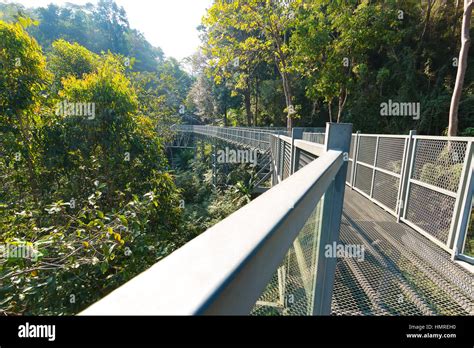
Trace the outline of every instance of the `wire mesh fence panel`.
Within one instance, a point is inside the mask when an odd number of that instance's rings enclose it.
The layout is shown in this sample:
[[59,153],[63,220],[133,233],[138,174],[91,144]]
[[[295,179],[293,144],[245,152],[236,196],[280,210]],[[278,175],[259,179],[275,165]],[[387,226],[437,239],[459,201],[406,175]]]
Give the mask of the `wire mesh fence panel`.
[[377,138],[372,136],[367,136],[361,135],[359,138],[359,146],[358,161],[370,165],[374,165],[375,154],[377,141]]
[[361,164],[357,164],[356,168],[356,172],[355,187],[367,195],[370,195],[372,178],[373,174],[373,169],[368,167]]
[[411,183],[408,197],[406,218],[420,228],[443,243],[447,243],[452,218],[456,199],[441,193],[413,183]]
[[352,179],[352,175],[354,163],[354,156],[356,149],[355,150],[356,144],[357,134],[353,134],[351,138],[351,141],[348,159],[348,166],[346,178],[346,183],[350,186],[354,185],[353,184]]
[[297,166],[296,170],[298,170],[302,168],[310,163],[315,159],[317,158],[316,156],[305,151],[301,150],[299,150],[298,166]]
[[386,138],[382,136],[379,139],[379,141],[377,153],[376,166],[377,167],[396,174],[401,174],[406,138],[396,138],[390,137]]
[[317,252],[319,244],[321,229],[322,208],[324,199],[321,199],[315,208],[298,235],[281,264],[252,310],[251,314],[260,316],[279,315],[313,315],[313,305],[315,280],[317,269]]
[[283,144],[285,144],[283,140],[279,139],[279,157],[278,168],[279,174],[282,178],[283,180],[283,166],[285,145]]
[[357,158],[355,167],[355,171],[354,188],[371,198],[373,176],[374,174],[374,167],[375,157],[377,145],[377,137],[364,135],[359,135],[358,141]]
[[386,137],[380,136],[378,139],[374,172],[374,176],[372,194],[372,198],[393,213],[397,212],[397,205],[399,194],[401,173],[404,159],[404,155],[406,143],[406,137],[397,138],[393,137]]
[[373,192],[373,198],[380,203],[391,210],[392,212],[396,212],[397,206],[398,196],[400,179],[394,176],[376,170],[375,172]]
[[425,139],[421,138],[416,140],[416,145],[415,156],[412,175],[412,179],[414,179],[433,186],[453,192],[457,191],[466,153],[467,145],[467,141],[454,141]]
[[291,148],[291,144],[284,142],[284,156],[283,175],[283,179],[285,179],[289,177],[291,173],[291,152],[292,152]]
[[378,209],[368,209],[362,213],[360,208],[367,204],[363,198],[349,191],[350,204],[345,204],[343,222],[341,226],[340,242],[346,245],[364,245],[364,258],[362,262],[349,258],[342,258],[338,260],[332,306],[333,314],[339,315],[474,315],[474,299],[473,276],[468,270],[451,261],[449,254],[407,226],[396,222],[395,218]]
[[460,180],[465,163],[468,141],[459,141],[442,139],[425,138],[421,136],[415,138],[415,148],[412,160],[412,169],[408,187],[406,207],[404,218],[421,230],[445,245],[449,244],[449,238]]
[[303,135],[302,139],[307,141],[314,142],[320,144],[324,144],[325,140],[325,133],[319,132],[321,133],[308,133],[304,132]]

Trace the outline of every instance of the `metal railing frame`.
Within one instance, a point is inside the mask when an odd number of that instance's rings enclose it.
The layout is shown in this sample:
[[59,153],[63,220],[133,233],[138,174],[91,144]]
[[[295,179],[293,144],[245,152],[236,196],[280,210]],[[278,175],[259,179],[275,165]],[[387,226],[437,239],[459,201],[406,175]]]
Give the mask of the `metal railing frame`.
[[[380,139],[385,137],[400,138],[406,138],[406,136],[392,135],[387,136],[374,134],[362,134],[358,132],[355,135],[353,158],[350,162],[352,166],[350,181],[346,182],[350,187],[381,207],[392,215],[397,216],[398,206],[394,209],[388,207],[374,197],[374,189],[376,173],[379,172],[392,176],[402,181],[402,173],[398,174],[387,170],[378,166],[377,163]],[[366,163],[359,160],[361,137],[372,137],[376,138],[376,142],[374,154],[373,164]],[[368,194],[360,189],[356,185],[356,181],[359,165],[369,169],[372,171],[372,176],[370,186],[370,190]],[[400,186],[397,195],[397,206],[399,200]]]
[[[367,134],[356,133],[354,142],[353,157],[350,161],[352,168],[350,177],[346,184],[396,217],[398,222],[403,222],[451,254],[453,259],[461,259],[473,263],[473,259],[460,253],[463,245],[470,213],[470,202],[466,197],[473,194],[474,186],[470,185],[469,176],[472,175],[469,170],[474,152],[473,138],[461,137],[420,136],[411,130],[409,136],[393,135]],[[467,145],[462,172],[460,176],[458,191],[454,192],[422,182],[413,178],[413,168],[416,158],[416,151],[417,141],[426,139],[431,140],[458,141],[466,141]],[[442,242],[418,226],[407,218],[408,206],[408,199],[412,183],[416,184],[455,199],[455,203],[447,242]],[[399,175],[386,171],[382,168],[377,167],[377,158],[380,138],[390,138],[405,138],[405,143],[401,171]],[[397,202],[395,211],[373,197],[373,191],[376,171],[382,172],[398,178],[400,180],[397,195]],[[374,164],[372,165],[360,162],[359,158],[361,137],[377,137],[375,152]],[[356,187],[358,165],[362,165],[372,170],[371,193],[369,195]]]
[[[397,218],[397,222],[402,222],[410,226],[448,252],[455,258],[462,257],[456,243],[462,243],[459,238],[467,234],[462,229],[467,227],[463,223],[466,219],[467,209],[464,197],[474,188],[468,186],[469,166],[471,162],[473,150],[473,138],[463,137],[419,136],[412,130],[409,135],[362,134],[358,132],[354,134],[352,157],[348,159],[351,166],[351,173],[346,184]],[[412,168],[416,159],[416,152],[417,140],[467,141],[466,154],[457,192],[452,192],[420,181],[412,178]],[[446,243],[439,240],[418,226],[407,218],[408,200],[412,183],[416,184],[455,199],[455,203],[448,238]],[[380,138],[405,138],[405,143],[400,174],[391,172],[377,166],[377,159]],[[283,135],[281,129],[270,129],[264,130],[270,134],[280,134],[277,141],[277,155],[274,165],[276,176],[273,182],[280,182],[283,178],[284,164],[285,158],[281,150],[281,143],[291,143],[291,156],[296,158],[300,153],[300,148],[293,146],[302,139],[308,140],[325,133],[308,133],[302,128],[296,128],[298,136],[293,133],[291,138]],[[376,172],[381,172],[397,178],[399,182],[395,209],[388,207],[374,197],[374,186],[376,178]],[[359,161],[361,137],[377,137],[373,165]],[[372,172],[372,179],[370,185],[370,194],[366,193],[356,187],[357,174],[359,165],[369,168]],[[248,131],[250,129],[229,128],[227,132]],[[246,135],[239,138],[241,143],[250,136]],[[297,168],[291,167],[290,172],[294,172]],[[292,167],[297,162],[291,159]]]
[[[336,264],[336,258],[325,258],[323,250],[326,243],[338,242],[347,166],[345,156],[349,150],[352,126],[347,124],[327,124],[325,147],[313,144],[320,157],[278,184],[139,275],[117,289],[84,311],[79,315],[156,315],[249,314],[313,211],[324,195],[317,270],[314,276],[313,314],[329,315],[330,311]],[[279,140],[286,141],[285,137],[278,136]],[[299,142],[293,141],[295,147]],[[309,147],[306,141],[303,146]]]
[[[460,218],[460,222],[457,226],[453,243],[453,251],[452,258],[457,259],[468,262],[474,265],[474,257],[464,254],[463,251],[466,241],[465,239],[467,234],[468,226],[471,214],[472,205],[471,207],[474,194],[474,162],[471,157],[470,168],[467,170],[465,183],[462,192],[461,204],[459,205],[463,210],[459,212],[461,217]],[[472,152],[472,145],[471,150]]]

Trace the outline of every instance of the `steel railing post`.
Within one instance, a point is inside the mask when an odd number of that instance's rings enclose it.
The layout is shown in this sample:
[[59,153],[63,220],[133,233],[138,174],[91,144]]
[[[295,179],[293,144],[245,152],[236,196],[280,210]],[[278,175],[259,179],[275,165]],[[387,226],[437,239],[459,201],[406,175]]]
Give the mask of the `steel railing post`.
[[376,139],[376,146],[375,150],[373,166],[372,171],[372,179],[369,197],[372,198],[373,198],[374,186],[375,184],[376,168],[378,153],[379,146],[380,136],[377,136]]
[[356,139],[354,145],[352,162],[351,179],[351,188],[352,190],[355,184],[357,167],[357,163],[359,151],[359,145],[360,135],[360,131],[357,131],[356,134]]
[[473,146],[472,141],[468,141],[467,145],[463,167],[456,196],[456,200],[453,212],[453,217],[451,223],[450,230],[447,242],[447,246],[453,250],[452,255],[453,259],[458,255],[463,246],[456,245],[465,238],[460,238],[460,235],[466,232],[471,210],[467,209],[466,205],[468,205],[470,209],[471,202],[467,199],[472,188],[470,185],[471,165],[473,153]]
[[277,173],[277,180],[278,184],[280,182],[281,174],[281,166],[282,168],[281,161],[281,140],[279,135],[280,134],[276,135],[277,154],[277,161],[276,165]]
[[416,130],[411,130],[407,139],[404,155],[402,162],[401,174],[399,190],[397,202],[397,222],[399,222],[403,214],[404,217],[405,203],[408,196],[408,192],[407,191],[409,187],[408,183],[412,165],[414,157],[414,137],[416,134]]
[[299,151],[294,144],[295,143],[295,139],[302,139],[303,135],[303,128],[293,128],[292,131],[291,153],[290,171],[290,175],[291,175],[299,168],[297,167],[299,160]]
[[[327,245],[332,245],[334,242],[339,243],[340,226],[342,215],[347,169],[348,164],[346,160],[339,170],[325,194],[322,202],[322,213],[320,237],[316,259],[317,272],[314,280],[312,306],[312,311],[313,315],[331,315],[331,309],[332,295],[333,293],[337,258],[333,257],[326,257],[325,252]],[[328,123],[326,128],[325,143],[325,150],[338,150],[344,152],[343,157],[347,158],[349,153],[352,134],[352,124],[340,124]]]

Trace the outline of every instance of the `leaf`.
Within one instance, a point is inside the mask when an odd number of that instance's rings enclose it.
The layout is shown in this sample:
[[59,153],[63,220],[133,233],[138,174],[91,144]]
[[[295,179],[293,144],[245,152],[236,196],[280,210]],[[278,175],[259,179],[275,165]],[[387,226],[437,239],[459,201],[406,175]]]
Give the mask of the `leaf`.
[[107,262],[105,261],[106,262],[102,262],[100,268],[102,273],[105,274],[107,271],[109,266]]
[[8,296],[10,297],[6,297],[3,301],[0,302],[0,306],[3,306],[9,303],[13,298],[13,296]]
[[118,217],[123,225],[128,226],[128,221],[124,215],[118,215]]

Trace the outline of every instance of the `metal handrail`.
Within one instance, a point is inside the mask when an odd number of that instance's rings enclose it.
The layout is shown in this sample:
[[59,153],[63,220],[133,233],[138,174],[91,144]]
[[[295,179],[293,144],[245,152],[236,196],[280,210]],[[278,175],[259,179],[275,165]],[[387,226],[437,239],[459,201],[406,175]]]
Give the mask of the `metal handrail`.
[[343,164],[343,152],[329,150],[321,157],[231,215],[144,272],[119,288],[81,313],[81,315],[128,315],[158,315],[233,314],[248,314],[274,273],[315,206],[330,185]]
[[[466,218],[464,215],[466,210],[460,194],[466,181],[468,162],[471,157],[473,137],[453,137],[418,135],[412,131],[410,135],[382,134],[364,134],[359,132],[353,135],[354,141],[351,152],[353,157],[348,159],[350,163],[350,171],[347,184],[354,189],[396,217],[398,222],[402,221],[456,257],[457,251],[453,244],[459,233],[460,221]],[[416,156],[416,149],[418,142],[425,141],[463,142],[468,144],[463,169],[459,181],[459,187],[458,192],[454,192],[422,182],[411,177],[410,169]],[[421,226],[412,222],[407,216],[410,207],[407,205],[410,197],[411,187],[410,183],[423,187],[433,192],[440,193],[445,196],[455,199],[455,204],[447,240],[439,240],[428,232]],[[405,141],[401,172],[397,173],[383,168],[377,163],[379,143],[381,139],[399,139]],[[325,144],[325,132],[309,132],[303,128],[296,128],[303,134],[296,139],[282,135],[281,131],[273,130],[274,134],[280,134],[279,143],[291,144],[293,154],[305,146],[301,141],[306,141],[312,144],[316,143]],[[227,133],[219,138],[226,141],[236,131],[239,135],[238,139],[234,137],[234,142],[238,145],[246,145],[265,149],[266,152],[271,145],[266,143],[256,144],[248,140],[251,130],[237,128],[225,128]],[[381,189],[377,184],[382,175],[398,180],[398,191],[389,196],[385,194],[381,200],[374,196],[377,189],[379,193]],[[365,163],[359,155],[360,139],[371,139],[376,142],[375,147],[375,157],[373,163]],[[274,158],[273,169],[276,174],[274,182],[279,182],[289,175],[288,168],[288,158],[279,158],[284,151],[278,151],[278,160]],[[356,186],[356,180],[360,178],[359,170],[364,168],[372,173],[370,187],[367,192]],[[318,153],[306,152],[318,157]],[[311,145],[309,149],[315,149]],[[392,201],[396,201],[394,207]],[[284,166],[280,166],[283,162]]]
[[[329,194],[323,205],[318,258],[318,271],[313,275],[315,284],[312,302],[314,314],[329,314],[335,273],[335,260],[326,259],[322,250],[326,244],[338,241],[343,197],[346,165],[344,159],[349,147],[351,130],[351,125],[327,125],[328,133],[332,134],[319,158],[293,174],[283,181],[139,275],[117,289],[84,311],[79,315],[151,315],[248,314],[257,301],[295,240],[325,193]],[[217,134],[219,130],[208,128],[207,132]],[[320,151],[321,145],[312,144],[316,151]],[[281,140],[287,137],[279,136]]]

